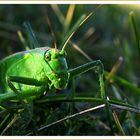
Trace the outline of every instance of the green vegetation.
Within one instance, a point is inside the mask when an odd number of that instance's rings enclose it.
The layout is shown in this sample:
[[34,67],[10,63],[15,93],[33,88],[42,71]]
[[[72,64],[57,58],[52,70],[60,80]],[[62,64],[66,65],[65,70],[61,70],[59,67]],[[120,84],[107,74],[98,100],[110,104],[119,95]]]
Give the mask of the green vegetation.
[[[98,75],[95,71],[91,70],[78,76],[73,82],[68,84],[68,88],[64,90],[51,93],[49,93],[36,99],[32,102],[27,104],[22,103],[22,99],[18,103],[16,98],[11,102],[7,102],[0,105],[0,131],[1,135],[84,135],[90,135],[94,136],[99,135],[140,135],[140,112],[139,108],[140,86],[140,37],[139,30],[140,18],[138,14],[140,11],[136,5],[102,5],[98,7],[98,5],[0,5],[0,57],[1,59],[14,53],[32,48],[36,44],[41,47],[48,46],[54,48],[55,45],[54,40],[56,39],[57,48],[58,47],[62,48],[65,42],[63,42],[80,17],[84,14],[88,15],[89,13],[94,11],[93,15],[84,23],[78,29],[69,42],[67,47],[65,48],[67,53],[67,60],[69,68],[74,68],[93,60],[101,60],[104,65],[104,76],[105,92],[106,96],[102,95],[102,99],[100,95],[100,88]],[[34,45],[32,40],[28,35],[32,32],[27,32],[22,24],[26,21],[29,21],[34,31],[37,40]],[[76,86],[76,95],[72,98],[72,94],[73,90],[72,85]],[[50,25],[48,25],[48,17],[50,21]],[[93,109],[92,111],[88,111],[89,108]],[[82,112],[83,110],[87,111],[86,113]],[[0,100],[2,100],[2,96],[0,96]],[[2,88],[0,84],[0,90]],[[56,35],[54,36],[52,32]],[[101,80],[101,85],[103,84]],[[81,112],[81,114],[76,113]]]

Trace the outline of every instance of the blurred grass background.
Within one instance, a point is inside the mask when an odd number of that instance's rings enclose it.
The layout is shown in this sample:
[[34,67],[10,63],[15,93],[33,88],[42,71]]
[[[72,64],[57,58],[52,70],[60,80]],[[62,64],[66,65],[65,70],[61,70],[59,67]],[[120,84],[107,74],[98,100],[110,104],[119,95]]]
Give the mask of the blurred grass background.
[[[129,12],[134,11],[139,32],[140,19],[139,15],[140,9],[140,5],[102,5],[89,20],[81,26],[71,40],[79,46],[88,56],[94,60],[100,59],[103,62],[105,70],[109,72],[116,62],[120,64],[115,75],[123,78],[128,81],[139,90],[140,80],[140,62],[136,40],[130,19]],[[39,42],[40,46],[49,46],[53,48],[53,43],[46,20],[46,16],[49,16],[57,41],[58,46],[60,45],[63,39],[70,29],[82,14],[87,14],[96,9],[97,5],[81,5],[72,6],[68,5],[0,5],[0,57],[1,59],[9,55],[23,50],[23,46],[17,34],[18,30],[22,31],[25,36],[24,31],[23,22],[28,20],[31,24]],[[108,119],[105,113],[105,109],[95,111],[95,112],[68,120],[62,123],[51,127],[43,131],[38,133],[34,129],[34,134],[39,135],[122,135],[115,123],[110,127],[108,123]],[[36,121],[28,127],[25,133],[26,135],[32,128],[33,125],[37,129],[43,125],[48,124],[69,114],[70,112],[69,105],[68,103],[54,104],[41,103],[43,104],[34,104],[34,114],[33,119]],[[140,102],[139,100],[140,94],[135,94],[135,91],[131,90],[115,81],[109,80],[106,84],[106,93],[109,98],[116,99],[129,103],[134,106],[138,107]],[[88,96],[92,96],[99,97],[99,89],[98,76],[93,71],[89,71],[76,79],[76,90],[77,94],[85,94]],[[116,112],[125,135],[140,135],[140,123],[139,114],[131,113],[126,111],[116,110]],[[89,61],[69,44],[66,49],[69,68],[72,68],[85,63]],[[75,112],[82,110],[89,107],[94,106],[95,103],[76,103]],[[17,130],[10,128],[4,135],[18,135]],[[70,88],[65,91],[70,93]]]

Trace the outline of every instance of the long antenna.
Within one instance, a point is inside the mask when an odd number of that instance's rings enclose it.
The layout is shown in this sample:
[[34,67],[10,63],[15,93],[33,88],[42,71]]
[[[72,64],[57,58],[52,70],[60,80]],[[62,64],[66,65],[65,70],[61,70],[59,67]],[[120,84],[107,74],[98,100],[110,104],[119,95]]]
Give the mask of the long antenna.
[[63,52],[64,51],[66,47],[67,44],[74,34],[84,22],[88,19],[94,14],[95,14],[95,11],[102,5],[97,6],[97,8],[95,9],[96,10],[92,12],[86,16],[87,15],[82,15],[73,27],[68,34],[64,39],[65,40],[61,43],[60,48],[60,50],[61,48]]

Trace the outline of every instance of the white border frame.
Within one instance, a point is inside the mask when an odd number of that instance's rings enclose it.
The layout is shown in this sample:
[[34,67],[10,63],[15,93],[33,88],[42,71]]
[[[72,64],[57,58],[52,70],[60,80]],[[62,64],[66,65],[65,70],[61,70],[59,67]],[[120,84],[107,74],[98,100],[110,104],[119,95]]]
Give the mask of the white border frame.
[[[101,139],[108,140],[121,140],[125,139],[130,140],[140,140],[140,136],[0,136],[0,139],[5,140],[29,140],[47,140],[45,139],[54,140],[86,140],[103,140]],[[87,0],[89,1],[81,0],[58,0],[60,1],[52,0],[42,0],[40,1],[36,0],[32,1],[28,0],[0,0],[0,4],[140,4],[140,1],[136,0],[131,1],[133,0],[127,1],[128,0],[118,1],[112,1],[114,0],[107,1],[103,0],[101,1]]]
[[134,1],[130,0],[131,1],[124,0],[120,1],[122,0],[115,1],[111,0],[107,1],[103,0],[99,1],[101,0],[98,1],[90,0],[85,1],[87,0],[39,0],[41,1],[35,0],[34,1],[28,0],[0,0],[0,4],[140,4],[140,1],[138,0],[132,0]]

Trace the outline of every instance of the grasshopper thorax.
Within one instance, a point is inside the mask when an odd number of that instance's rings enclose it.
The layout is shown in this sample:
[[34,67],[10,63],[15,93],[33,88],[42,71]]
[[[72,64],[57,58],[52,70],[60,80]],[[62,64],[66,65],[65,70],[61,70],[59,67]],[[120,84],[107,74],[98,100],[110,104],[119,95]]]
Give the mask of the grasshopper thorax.
[[65,87],[67,86],[69,79],[69,74],[67,70],[68,70],[67,61],[66,63],[65,53],[64,51],[60,51],[57,49],[49,49],[51,50],[47,50],[44,55],[45,64],[45,68],[44,70],[46,74],[46,75],[50,81],[51,82],[50,87],[51,88],[53,87],[60,90],[61,89],[67,88]]

